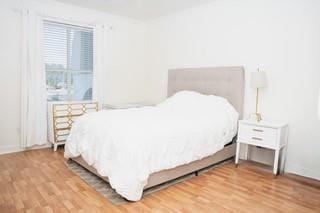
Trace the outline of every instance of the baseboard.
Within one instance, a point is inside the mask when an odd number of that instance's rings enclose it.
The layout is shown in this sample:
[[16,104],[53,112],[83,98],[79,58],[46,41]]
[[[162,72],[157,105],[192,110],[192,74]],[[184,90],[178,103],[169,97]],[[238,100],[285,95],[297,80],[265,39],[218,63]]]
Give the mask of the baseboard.
[[319,169],[317,170],[312,169],[303,167],[298,165],[287,162],[285,166],[285,172],[290,173],[291,173],[306,177],[318,180],[320,180],[320,171]]
[[37,145],[30,148],[25,148],[25,149],[20,147],[19,145],[14,145],[0,146],[0,155],[5,154],[20,152],[29,150],[40,149],[47,148],[51,147],[51,143],[46,143],[48,144],[41,145]]

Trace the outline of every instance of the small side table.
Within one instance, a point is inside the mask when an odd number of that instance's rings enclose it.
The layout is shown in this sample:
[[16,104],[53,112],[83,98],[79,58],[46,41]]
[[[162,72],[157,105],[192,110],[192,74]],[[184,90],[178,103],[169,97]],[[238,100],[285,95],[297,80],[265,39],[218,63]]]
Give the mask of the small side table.
[[256,146],[271,149],[275,151],[273,170],[274,175],[278,175],[279,157],[281,150],[281,160],[280,171],[283,172],[284,168],[286,149],[288,134],[288,124],[283,122],[275,121],[267,121],[263,120],[259,122],[246,120],[240,120],[239,123],[237,145],[236,156],[235,160],[235,164],[238,165],[239,161],[240,148],[240,144],[244,144]]

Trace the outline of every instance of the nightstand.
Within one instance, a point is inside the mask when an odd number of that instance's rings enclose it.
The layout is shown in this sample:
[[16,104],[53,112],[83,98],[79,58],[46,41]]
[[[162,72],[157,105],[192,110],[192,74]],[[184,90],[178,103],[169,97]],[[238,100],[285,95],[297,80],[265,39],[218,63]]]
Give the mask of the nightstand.
[[55,152],[58,146],[65,144],[66,140],[69,135],[73,122],[80,116],[84,114],[93,112],[97,112],[99,108],[98,102],[86,101],[79,102],[48,102],[48,139],[53,145]]
[[238,132],[237,147],[236,153],[235,164],[238,165],[239,159],[240,148],[240,144],[252,145],[254,146],[261,147],[274,150],[275,152],[273,170],[274,175],[277,175],[278,171],[279,159],[280,151],[281,153],[281,162],[280,169],[282,173],[284,169],[284,162],[287,142],[288,132],[288,124],[283,122],[275,121],[267,121],[263,120],[259,122],[246,120],[239,120]]

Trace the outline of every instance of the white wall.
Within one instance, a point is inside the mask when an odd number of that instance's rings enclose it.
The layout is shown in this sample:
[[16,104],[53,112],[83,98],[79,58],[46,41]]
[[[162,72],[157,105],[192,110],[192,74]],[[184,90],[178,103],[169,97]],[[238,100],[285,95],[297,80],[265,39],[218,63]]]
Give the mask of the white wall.
[[30,9],[35,10],[41,15],[64,20],[82,23],[103,23],[108,28],[113,28],[106,33],[107,47],[105,54],[106,70],[104,74],[104,99],[106,103],[133,102],[140,102],[145,100],[145,87],[146,77],[144,61],[145,61],[145,32],[146,28],[144,23],[135,20],[117,16],[108,15],[108,14],[65,4],[44,0],[39,1],[17,0],[0,0],[0,27],[1,31],[0,38],[0,70],[1,74],[0,79],[0,133],[1,137],[0,142],[0,153],[20,150],[19,142],[20,116],[20,43],[21,35],[20,31],[21,23],[21,16],[19,12],[13,10],[22,8],[22,1]]
[[[149,97],[151,101],[157,102],[166,98],[167,70],[170,68],[243,65],[248,73],[255,70],[259,67],[267,71],[270,86],[262,92],[263,97],[261,109],[263,118],[268,119],[289,121],[290,125],[290,131],[286,167],[286,171],[320,179],[320,120],[317,114],[320,80],[320,1],[314,0],[218,0],[212,3],[148,22],[147,38],[149,81]],[[253,111],[254,106],[253,91],[246,85],[246,92],[245,115]],[[273,156],[263,150],[258,153],[254,152],[252,157],[256,159],[266,155],[266,159],[259,159],[270,163]]]

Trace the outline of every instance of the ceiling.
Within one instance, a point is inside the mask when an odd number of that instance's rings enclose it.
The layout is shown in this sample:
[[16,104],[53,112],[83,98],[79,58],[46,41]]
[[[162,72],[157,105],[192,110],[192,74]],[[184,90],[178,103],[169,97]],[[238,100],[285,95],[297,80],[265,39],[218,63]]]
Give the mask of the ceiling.
[[173,13],[179,11],[193,7],[198,6],[202,4],[214,1],[215,0],[55,0],[62,2],[102,11],[118,15],[125,16],[141,20],[148,20]]

